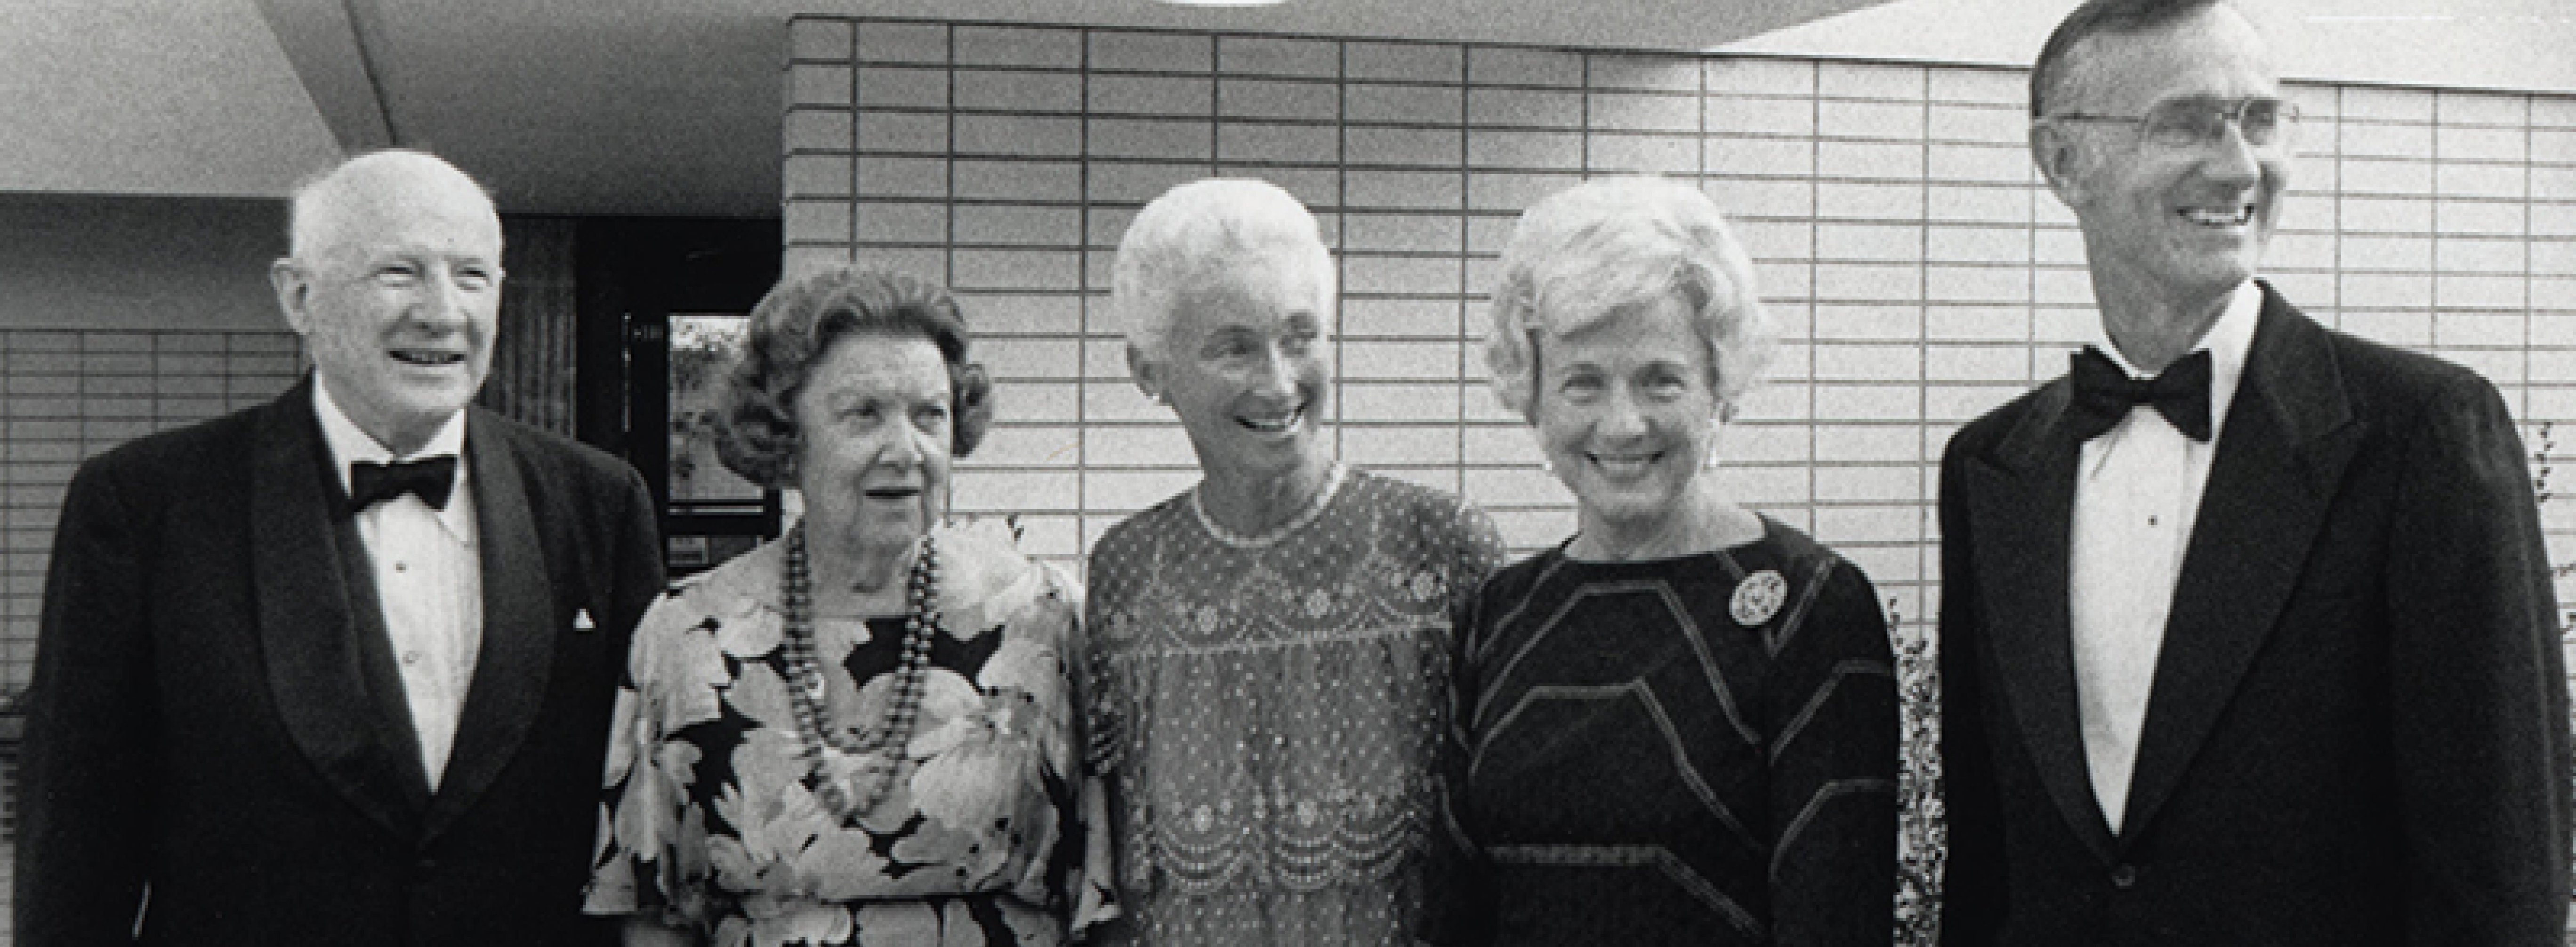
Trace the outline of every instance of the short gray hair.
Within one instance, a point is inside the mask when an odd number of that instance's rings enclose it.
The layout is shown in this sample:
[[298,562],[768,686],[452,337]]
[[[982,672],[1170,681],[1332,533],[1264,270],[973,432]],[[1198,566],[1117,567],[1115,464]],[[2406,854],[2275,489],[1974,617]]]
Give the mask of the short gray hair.
[[1776,344],[1775,331],[1759,300],[1750,258],[1733,237],[1715,204],[1694,186],[1654,176],[1626,176],[1591,180],[1543,199],[1522,214],[1500,259],[1501,280],[1493,291],[1487,357],[1491,383],[1504,406],[1530,418],[1542,341],[1625,315],[1639,305],[1670,296],[1690,305],[1692,330],[1706,343],[1713,377],[1709,381],[1721,406],[1730,406],[1757,381]]
[[1130,346],[1154,361],[1166,357],[1177,298],[1251,259],[1281,253],[1304,263],[1315,281],[1316,297],[1327,332],[1333,321],[1337,282],[1331,255],[1322,242],[1315,219],[1303,204],[1279,186],[1256,179],[1212,178],[1177,185],[1148,203],[1129,225],[1118,246],[1112,273],[1112,306]]
[[2045,41],[2029,76],[2029,108],[2032,119],[2047,118],[2051,100],[2070,94],[2079,45],[2090,39],[2103,34],[2137,34],[2160,29],[2212,8],[2233,8],[2222,0],[2088,0],[2062,19]]

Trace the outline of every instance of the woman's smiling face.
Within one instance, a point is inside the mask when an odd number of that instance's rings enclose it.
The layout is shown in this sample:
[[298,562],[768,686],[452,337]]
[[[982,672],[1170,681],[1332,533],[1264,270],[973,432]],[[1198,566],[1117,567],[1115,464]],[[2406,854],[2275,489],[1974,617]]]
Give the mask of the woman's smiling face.
[[1586,517],[1629,526],[1648,524],[1682,510],[1684,496],[1710,454],[1719,410],[1708,345],[1694,329],[1687,302],[1670,294],[1614,312],[1574,330],[1538,340],[1536,388],[1530,413],[1539,443],[1555,475],[1574,493]]
[[1167,401],[1187,431],[1204,468],[1281,473],[1311,461],[1323,446],[1317,430],[1330,373],[1324,356],[1326,301],[1318,298],[1318,283],[1294,256],[1267,253],[1247,259],[1205,283],[1178,294],[1161,359],[1145,366],[1140,378]]

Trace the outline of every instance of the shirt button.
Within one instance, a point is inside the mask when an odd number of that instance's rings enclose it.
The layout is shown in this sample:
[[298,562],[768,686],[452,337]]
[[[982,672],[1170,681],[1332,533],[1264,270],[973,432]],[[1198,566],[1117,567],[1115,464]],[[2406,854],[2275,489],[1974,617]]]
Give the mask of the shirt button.
[[407,573],[408,569],[408,563],[397,561],[394,566],[395,570],[399,573]]
[[404,665],[409,666],[417,665],[422,660],[422,654],[416,650],[406,651],[401,655],[401,661]]
[[2127,890],[2133,887],[2137,880],[2137,872],[2135,866],[2124,864],[2114,868],[2109,878],[2116,889]]

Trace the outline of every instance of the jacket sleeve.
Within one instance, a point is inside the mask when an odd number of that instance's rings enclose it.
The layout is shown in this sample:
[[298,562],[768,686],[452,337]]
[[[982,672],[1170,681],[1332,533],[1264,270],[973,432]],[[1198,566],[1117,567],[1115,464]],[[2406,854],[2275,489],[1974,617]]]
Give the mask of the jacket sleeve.
[[631,468],[623,468],[623,500],[617,509],[614,537],[608,551],[612,587],[609,600],[614,611],[611,625],[622,637],[630,634],[651,604],[665,591],[664,553],[656,504],[644,479]]
[[2561,943],[2569,903],[2570,803],[2569,712],[2555,598],[2525,453],[2500,396],[2482,380],[2463,376],[2428,407],[2416,429],[2391,432],[2407,450],[2390,526],[2402,554],[2391,556],[2383,581],[2390,632],[2390,693],[2409,945],[2482,945]]
[[1942,562],[1937,654],[1940,717],[1942,810],[1947,819],[1947,847],[1942,876],[1940,928],[1945,945],[1991,944],[1999,933],[2005,893],[2001,813],[1983,707],[1983,684],[1979,670],[1981,620],[1974,562],[1974,537],[1968,526],[1960,466],[1968,452],[1954,439],[1945,455],[1939,491]]
[[150,527],[107,463],[93,460],[74,475],[59,519],[43,603],[33,680],[25,696],[26,730],[20,766],[20,827],[14,881],[15,943],[31,947],[132,943],[150,859],[148,832],[156,821],[151,762],[157,754],[155,690],[147,605],[153,594],[143,569]]

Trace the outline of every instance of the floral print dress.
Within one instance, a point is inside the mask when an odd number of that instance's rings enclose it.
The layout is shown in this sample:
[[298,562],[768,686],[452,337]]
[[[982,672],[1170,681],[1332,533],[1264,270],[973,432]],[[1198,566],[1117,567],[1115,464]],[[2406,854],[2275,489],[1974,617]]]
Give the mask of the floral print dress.
[[[1079,666],[1079,596],[1056,572],[1026,560],[1005,543],[966,531],[937,530],[943,634],[933,642],[916,725],[887,797],[867,812],[842,819],[826,809],[811,785],[784,671],[783,545],[772,542],[681,585],[655,604],[640,624],[613,725],[596,859],[584,909],[593,914],[640,915],[702,933],[713,945],[1059,945],[1114,912],[1106,896],[1107,845],[1086,813],[1102,804],[1097,785],[1081,777],[1077,701],[1067,670]],[[817,618],[813,628],[829,726],[854,726],[879,720],[894,690],[904,620]]]

